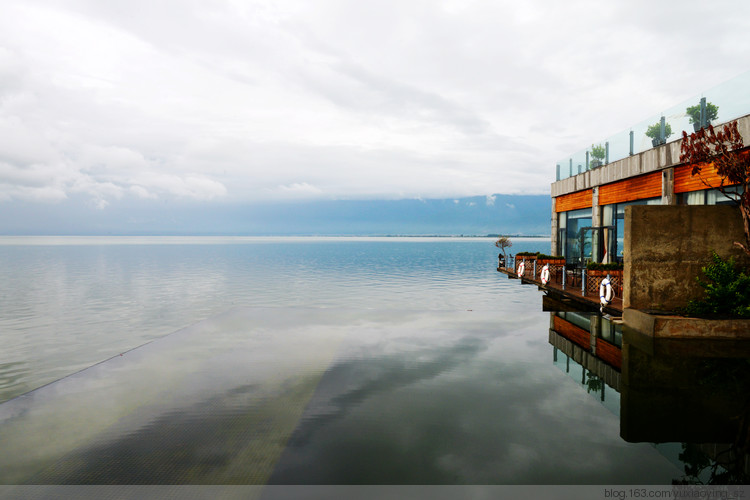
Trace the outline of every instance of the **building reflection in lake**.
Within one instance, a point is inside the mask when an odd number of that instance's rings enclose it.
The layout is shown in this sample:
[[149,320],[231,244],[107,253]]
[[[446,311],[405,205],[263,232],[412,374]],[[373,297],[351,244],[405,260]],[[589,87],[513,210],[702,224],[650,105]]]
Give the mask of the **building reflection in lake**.
[[750,484],[750,437],[748,431],[750,424],[750,346],[735,342],[654,339],[625,328],[615,319],[595,313],[572,311],[550,312],[549,342],[553,347],[553,363],[564,372],[578,381],[607,408],[620,416],[620,435],[627,442],[649,442],[685,472],[683,477],[673,478],[675,484]]

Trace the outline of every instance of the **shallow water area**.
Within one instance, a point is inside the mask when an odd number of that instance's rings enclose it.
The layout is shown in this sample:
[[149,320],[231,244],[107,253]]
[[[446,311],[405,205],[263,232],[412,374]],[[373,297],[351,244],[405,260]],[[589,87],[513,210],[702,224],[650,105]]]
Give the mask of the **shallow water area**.
[[650,445],[624,443],[618,436],[618,418],[553,366],[544,333],[545,321],[520,322],[508,328],[500,326],[498,313],[489,311],[427,311],[239,308],[200,323],[0,405],[0,438],[4,451],[0,463],[0,484],[519,484],[665,483],[680,472]]
[[[627,443],[620,438],[619,393],[608,389],[606,405],[585,386],[586,370],[569,359],[565,371],[550,340],[551,314],[543,311],[541,292],[497,272],[497,251],[490,238],[326,238],[50,239],[36,240],[0,238],[4,277],[15,292],[5,291],[2,324],[8,365],[0,370],[6,402],[0,405],[0,484],[247,484],[251,485],[476,484],[667,484],[683,475],[679,465],[648,443]],[[549,239],[519,239],[513,251],[548,251]]]

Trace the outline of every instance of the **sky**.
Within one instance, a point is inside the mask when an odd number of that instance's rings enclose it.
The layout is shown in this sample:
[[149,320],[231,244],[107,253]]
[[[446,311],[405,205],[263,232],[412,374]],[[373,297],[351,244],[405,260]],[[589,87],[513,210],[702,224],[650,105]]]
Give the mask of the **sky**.
[[[0,213],[12,214],[17,227],[44,214],[102,220],[108,211],[142,210],[162,204],[211,210],[333,201],[455,199],[499,195],[548,195],[557,160],[746,71],[750,44],[750,1],[560,1],[386,0],[371,2],[335,0],[122,0],[3,0],[0,21]],[[111,230],[124,220],[110,217]],[[0,234],[10,230],[0,219]]]

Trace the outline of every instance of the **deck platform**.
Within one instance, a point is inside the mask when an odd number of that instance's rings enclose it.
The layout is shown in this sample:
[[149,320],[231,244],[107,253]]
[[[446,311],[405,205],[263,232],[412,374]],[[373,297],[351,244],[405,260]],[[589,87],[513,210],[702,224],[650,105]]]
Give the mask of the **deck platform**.
[[582,288],[580,275],[572,273],[567,273],[565,287],[563,287],[561,275],[552,276],[549,282],[545,285],[538,279],[533,278],[528,270],[523,276],[519,276],[514,269],[503,267],[497,267],[498,272],[506,274],[509,278],[520,279],[522,284],[533,284],[550,297],[563,303],[573,303],[574,307],[587,310],[600,310],[614,316],[622,316],[623,306],[622,297],[616,294],[609,305],[601,307],[597,285],[597,293]]

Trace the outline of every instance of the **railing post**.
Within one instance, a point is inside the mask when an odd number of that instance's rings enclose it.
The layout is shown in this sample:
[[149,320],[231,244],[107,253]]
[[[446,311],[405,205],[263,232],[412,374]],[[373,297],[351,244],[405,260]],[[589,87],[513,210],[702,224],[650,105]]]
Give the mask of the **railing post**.
[[536,273],[537,261],[535,258],[533,268],[533,273],[532,280],[536,280]]
[[630,138],[630,156],[633,156],[634,154],[634,132],[631,130],[629,134]]
[[586,268],[582,268],[581,271],[581,277],[582,277],[581,281],[582,285],[581,288],[581,292],[582,296],[585,296],[586,286]]
[[605,165],[608,165],[609,163],[609,141],[605,142]]
[[666,142],[666,123],[665,118],[662,114],[660,121],[660,133],[659,140],[660,144],[665,144]]
[[566,286],[566,265],[563,265],[562,270],[562,289],[565,290]]
[[700,126],[701,128],[705,128],[707,124],[707,111],[706,98],[702,96],[700,103]]

